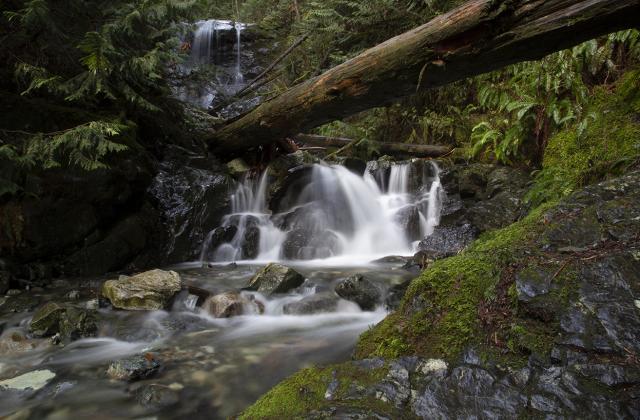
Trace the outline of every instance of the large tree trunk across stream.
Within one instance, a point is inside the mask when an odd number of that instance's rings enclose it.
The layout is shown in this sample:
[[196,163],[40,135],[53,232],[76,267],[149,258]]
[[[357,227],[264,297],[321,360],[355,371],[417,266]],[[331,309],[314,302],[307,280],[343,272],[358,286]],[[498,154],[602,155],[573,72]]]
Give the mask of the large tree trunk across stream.
[[[388,142],[374,142],[381,153],[393,156],[407,156],[424,158],[429,157],[435,158],[444,156],[452,151],[452,147],[441,145],[428,145]],[[355,140],[338,137],[331,137],[307,134],[297,134],[294,139],[308,146],[333,147],[339,148],[347,146]]]
[[513,63],[540,58],[549,53],[567,48],[594,37],[640,24],[640,0],[471,0],[463,5],[421,26],[378,45],[317,77],[297,85],[212,134],[209,143],[213,151],[220,154],[241,152],[373,107],[386,105],[418,91],[494,70]]

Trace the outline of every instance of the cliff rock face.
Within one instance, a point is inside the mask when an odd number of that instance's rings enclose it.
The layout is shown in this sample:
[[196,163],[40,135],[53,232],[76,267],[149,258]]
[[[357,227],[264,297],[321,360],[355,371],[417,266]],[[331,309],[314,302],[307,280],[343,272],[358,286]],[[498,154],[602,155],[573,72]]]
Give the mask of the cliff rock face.
[[[579,417],[634,418],[640,416],[640,363],[640,171],[582,189],[556,205],[538,209],[521,221],[501,230],[484,234],[462,254],[435,262],[411,284],[398,310],[362,336],[356,350],[357,361],[320,369],[302,371],[279,385],[244,413],[247,418],[271,418],[304,413],[309,418],[340,416],[344,418],[395,418],[400,414],[409,418],[451,418],[478,415],[489,418],[542,417],[548,416]],[[299,406],[287,406],[284,402],[295,389],[304,389]]]

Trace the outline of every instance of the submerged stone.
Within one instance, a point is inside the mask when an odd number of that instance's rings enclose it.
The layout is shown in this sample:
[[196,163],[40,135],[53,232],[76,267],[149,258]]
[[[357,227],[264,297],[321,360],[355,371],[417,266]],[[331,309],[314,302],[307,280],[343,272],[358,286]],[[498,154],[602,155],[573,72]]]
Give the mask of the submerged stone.
[[136,399],[142,406],[161,408],[173,406],[180,401],[180,396],[178,390],[174,389],[174,387],[158,384],[148,384],[141,387],[134,391]]
[[277,263],[271,263],[258,271],[250,281],[246,289],[257,291],[267,295],[279,293],[286,293],[291,290],[300,286],[304,283],[305,277],[293,269]]
[[31,390],[36,391],[42,388],[52,379],[57,375],[49,370],[36,370],[13,378],[2,381],[0,381],[0,388],[24,391],[25,390]]
[[107,376],[113,379],[131,381],[146,379],[156,374],[159,370],[161,366],[159,362],[154,355],[148,353],[144,355],[138,355],[115,361],[111,363],[107,371]]
[[340,300],[334,293],[320,293],[305,297],[299,301],[286,304],[283,308],[283,312],[286,314],[291,314],[306,315],[318,313],[334,312],[337,308]]
[[102,289],[102,293],[111,303],[115,308],[130,310],[158,310],[166,307],[173,296],[181,290],[181,280],[179,274],[174,271],[166,271],[155,269],[132,276],[105,282]]

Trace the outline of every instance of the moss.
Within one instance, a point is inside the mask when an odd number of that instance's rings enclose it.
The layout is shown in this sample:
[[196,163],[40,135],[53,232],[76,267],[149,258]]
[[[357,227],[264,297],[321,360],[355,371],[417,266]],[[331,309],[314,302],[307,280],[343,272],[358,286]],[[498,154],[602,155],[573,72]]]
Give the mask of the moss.
[[320,408],[324,398],[324,394],[332,376],[330,368],[320,369],[309,368],[298,372],[281,383],[267,393],[241,415],[239,419],[273,419],[302,417],[306,413]]
[[469,249],[457,256],[435,262],[418,278],[412,282],[398,311],[387,318],[381,323],[361,336],[356,349],[356,357],[362,358],[371,356],[392,357],[415,354],[427,357],[434,357],[452,360],[457,358],[465,347],[471,344],[482,345],[491,339],[479,324],[479,309],[482,302],[494,299],[498,293],[497,287],[507,287],[502,292],[511,306],[513,313],[517,311],[517,296],[512,284],[504,285],[500,284],[501,277],[506,268],[520,256],[522,249],[536,239],[541,226],[544,212],[555,204],[550,203],[535,210],[525,219],[506,228],[482,235]]
[[638,117],[640,98],[640,89],[631,87],[637,86],[640,71],[629,71],[617,84],[613,93],[602,86],[593,91],[594,99],[586,111],[586,127],[573,126],[561,131],[551,138],[545,150],[543,168],[537,175],[535,184],[526,198],[534,205],[550,200],[556,200],[569,194],[582,186],[603,180],[610,176],[620,175],[631,165],[637,162],[640,157],[640,121]]
[[[350,363],[331,366],[321,368],[310,368],[300,371],[279,384],[262,397],[253,405],[239,416],[240,419],[283,419],[306,418],[310,412],[341,405],[341,400],[345,400],[353,388],[366,388],[380,382],[388,372],[388,368],[384,366],[380,368],[366,369]],[[378,413],[397,414],[394,407],[374,398],[370,397],[349,400],[349,406]],[[328,401],[324,395],[333,379],[338,377],[338,386],[332,399]]]

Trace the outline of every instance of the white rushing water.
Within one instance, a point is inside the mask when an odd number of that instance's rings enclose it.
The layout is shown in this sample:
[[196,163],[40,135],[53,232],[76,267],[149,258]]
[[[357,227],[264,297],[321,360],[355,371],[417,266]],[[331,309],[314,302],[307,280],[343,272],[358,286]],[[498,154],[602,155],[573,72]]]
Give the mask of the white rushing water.
[[181,100],[195,104],[203,108],[209,108],[218,96],[232,94],[244,87],[244,74],[242,68],[242,33],[248,26],[248,24],[226,20],[209,19],[195,22],[191,43],[189,59],[180,66],[181,70],[186,76],[196,70],[207,69],[215,75],[206,83],[194,83],[177,88],[177,95]]
[[[312,169],[309,181],[297,191],[290,191],[287,198],[288,208],[277,214],[272,214],[267,205],[268,176],[266,171],[258,180],[244,179],[231,198],[232,212],[223,219],[223,227],[231,238],[220,244],[211,242],[219,231],[212,231],[202,249],[201,260],[215,262],[305,260],[315,263],[340,264],[366,263],[378,258],[391,255],[411,255],[421,238],[432,233],[439,221],[443,192],[439,177],[439,169],[435,163],[421,166],[405,163],[392,166],[387,174],[365,172],[364,176],[360,176],[339,165],[315,164]],[[415,167],[424,167],[428,170],[416,174]]]
[[236,22],[234,26],[236,33],[236,69],[235,80],[236,86],[244,82],[244,78],[241,67],[241,55],[242,51],[241,36],[242,30],[244,29],[244,25]]

